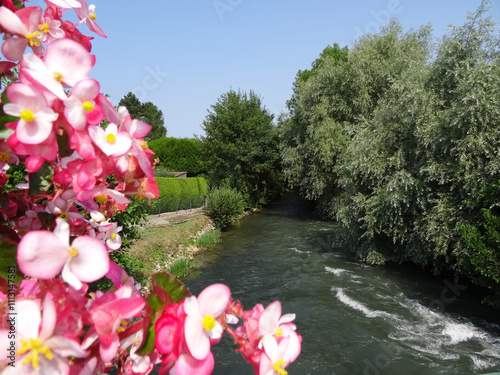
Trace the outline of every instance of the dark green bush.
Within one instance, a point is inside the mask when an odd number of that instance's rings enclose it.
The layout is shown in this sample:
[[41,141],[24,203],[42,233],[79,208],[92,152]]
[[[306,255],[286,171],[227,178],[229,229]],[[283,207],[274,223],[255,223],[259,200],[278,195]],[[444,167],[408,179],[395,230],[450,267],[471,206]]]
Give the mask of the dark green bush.
[[187,172],[189,176],[196,176],[205,172],[205,166],[201,152],[200,142],[196,139],[184,138],[163,137],[149,142],[148,145],[155,153],[155,155],[160,161],[159,167],[165,168],[168,171]]
[[224,186],[219,188],[211,189],[207,194],[207,215],[213,220],[216,227],[223,230],[231,226],[235,219],[244,212],[245,203],[244,198],[241,193],[236,190],[229,187]]

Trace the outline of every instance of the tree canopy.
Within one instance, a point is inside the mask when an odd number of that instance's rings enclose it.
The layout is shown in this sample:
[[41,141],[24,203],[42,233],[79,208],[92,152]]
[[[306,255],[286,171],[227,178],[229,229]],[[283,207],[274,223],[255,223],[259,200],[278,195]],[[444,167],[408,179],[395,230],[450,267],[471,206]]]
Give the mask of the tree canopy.
[[231,90],[220,96],[216,104],[212,105],[202,125],[205,135],[200,137],[203,152],[209,176],[215,184],[225,183],[242,193],[250,206],[257,206],[266,202],[282,190],[282,182],[277,132],[273,122],[273,117],[262,104],[260,97],[250,90],[249,94]]
[[130,92],[119,101],[119,106],[126,106],[132,118],[140,120],[149,124],[152,126],[152,130],[144,139],[149,142],[149,141],[163,137],[165,137],[167,133],[167,129],[164,125],[164,119],[162,111],[154,104],[150,102],[141,103],[134,93]]

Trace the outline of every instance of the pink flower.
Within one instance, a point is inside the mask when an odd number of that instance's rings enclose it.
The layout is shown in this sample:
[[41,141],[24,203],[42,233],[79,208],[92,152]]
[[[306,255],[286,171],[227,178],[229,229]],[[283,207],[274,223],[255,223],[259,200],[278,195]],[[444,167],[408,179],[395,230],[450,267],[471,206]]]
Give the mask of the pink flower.
[[49,44],[43,59],[33,54],[25,54],[22,63],[21,71],[33,84],[38,85],[50,91],[59,98],[63,100],[67,98],[64,87],[72,87],[77,84],[80,80],[85,79],[95,63],[95,57],[88,52],[81,44],[72,40],[64,38],[65,39],[58,39]]
[[259,348],[263,344],[266,337],[273,337],[280,342],[285,339],[288,339],[289,352],[293,354],[288,357],[288,362],[294,361],[299,354],[301,349],[301,337],[295,333],[295,326],[292,322],[295,318],[295,314],[286,314],[281,317],[281,305],[280,301],[274,301],[265,308],[259,320],[259,330],[262,337],[261,343],[259,343]]
[[96,145],[108,156],[119,156],[128,152],[132,145],[131,137],[127,133],[119,131],[116,124],[110,123],[104,130],[98,126],[92,126],[88,128],[89,135]]
[[96,103],[96,99],[99,94],[100,86],[98,82],[92,79],[85,79],[78,82],[72,89],[71,96],[64,101],[65,107],[64,114],[70,125],[77,130],[84,130],[87,124],[98,125],[103,120],[104,116],[99,104]]
[[215,320],[226,310],[229,303],[230,297],[230,290],[226,285],[220,284],[213,284],[203,290],[197,298],[194,295],[185,299],[184,308],[187,315],[185,323],[185,338],[188,349],[193,358],[197,360],[202,360],[206,359],[210,352],[210,339],[216,340],[221,338],[223,330],[220,323]]
[[118,227],[116,222],[111,224],[111,225],[105,228],[100,228],[101,231],[105,231],[105,235],[104,237],[105,243],[107,247],[110,251],[114,251],[119,249],[121,247],[122,243],[121,237],[118,233],[122,230],[122,226]]
[[105,38],[107,37],[103,32],[101,28],[99,27],[95,21],[96,20],[95,5],[92,4],[88,7],[86,0],[77,0],[80,2],[81,6],[75,10],[78,16],[81,21],[79,22],[85,22],[90,30]]
[[155,178],[151,161],[153,153],[148,147],[147,142],[143,140],[143,137],[147,135],[152,128],[152,126],[144,122],[137,120],[131,120],[130,116],[126,116],[124,123],[124,127],[130,134],[132,141],[132,147],[130,155],[136,156],[141,169],[148,178]]
[[64,192],[60,197],[58,197],[53,201],[49,201],[47,204],[47,212],[51,213],[66,220],[70,219],[83,219],[83,217],[78,211],[74,205],[75,196],[72,190]]
[[69,224],[59,217],[56,221],[57,225],[54,232],[46,231],[33,231],[26,234],[22,239],[18,247],[17,258],[19,268],[24,274],[41,279],[49,279],[55,277],[62,271],[62,279],[78,291],[82,286],[82,282],[93,282],[104,276],[109,271],[109,258],[105,247],[101,242],[88,236],[82,236],[75,239],[70,246],[69,241]]
[[[7,366],[2,373],[6,375],[21,374],[46,375],[59,374],[68,375],[70,369],[68,357],[85,358],[87,355],[87,351],[83,350],[78,342],[67,335],[54,335],[55,328],[58,323],[55,305],[51,298],[47,295],[44,300],[43,307],[43,317],[41,316],[39,304],[33,300],[21,300],[16,303],[17,316],[16,323],[16,339],[19,340],[17,344],[16,361],[16,367]],[[7,340],[7,332],[2,332],[1,340]]]
[[48,105],[44,95],[38,90],[32,86],[21,83],[14,83],[7,88],[7,96],[11,102],[4,105],[4,112],[15,117],[20,117],[16,129],[17,138],[22,142],[26,144],[39,144],[43,142],[48,138],[52,131],[54,121],[58,118],[58,114],[53,111]]
[[42,166],[45,161],[54,161],[58,153],[58,146],[55,135],[54,133],[50,133],[48,138],[43,142],[39,144],[27,144],[20,142],[16,132],[9,137],[8,142],[9,146],[19,155],[29,155],[24,162],[29,173],[34,173]]
[[286,314],[281,317],[281,305],[280,301],[274,301],[265,308],[259,320],[259,329],[262,336],[273,335],[280,334],[279,330],[280,330],[282,324],[289,323],[295,319],[295,314]]
[[7,59],[17,61],[21,59],[26,48],[29,45],[37,55],[42,55],[44,51],[42,43],[42,34],[38,29],[42,14],[41,8],[37,7],[26,7],[19,10],[14,13],[6,7],[0,7],[0,26],[12,34],[20,37],[16,38],[10,38],[3,42],[1,49],[3,54]]
[[114,293],[107,293],[97,298],[91,306],[89,312],[93,325],[84,341],[84,345],[88,347],[98,339],[100,346],[99,350],[101,358],[104,362],[109,362],[114,358],[120,345],[118,333],[125,330],[124,326],[128,325],[127,319],[140,315],[145,305],[145,301],[140,297],[135,295],[134,289],[128,286],[123,286]]
[[41,33],[40,37],[43,42],[49,43],[56,39],[65,38],[65,32],[61,28],[61,20],[52,19],[48,17],[43,17],[39,25],[38,24],[38,29]]
[[261,355],[259,375],[285,375],[288,373],[285,369],[298,355],[295,347],[289,345],[290,340],[288,337],[282,340],[278,343],[274,337],[270,336],[266,336],[263,340],[263,344],[265,352]]

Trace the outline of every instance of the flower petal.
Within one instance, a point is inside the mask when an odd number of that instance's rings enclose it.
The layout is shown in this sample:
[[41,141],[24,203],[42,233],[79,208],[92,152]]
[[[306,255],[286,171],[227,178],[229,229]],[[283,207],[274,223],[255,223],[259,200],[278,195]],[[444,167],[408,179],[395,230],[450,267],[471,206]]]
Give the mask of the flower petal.
[[49,279],[58,275],[63,267],[69,255],[67,252],[68,248],[64,245],[54,233],[49,231],[33,231],[26,234],[22,239],[18,247],[17,259],[20,270],[26,275],[42,279]]
[[278,322],[281,315],[281,305],[280,301],[274,301],[266,307],[259,320],[259,330],[263,336],[268,335],[273,335],[278,328]]
[[202,316],[208,315],[212,315],[216,318],[222,314],[226,309],[229,303],[230,297],[230,289],[226,285],[222,284],[213,284],[204,289],[198,296],[198,303],[200,307],[200,311]]
[[97,280],[104,276],[109,271],[109,257],[106,249],[102,242],[89,236],[83,236],[76,238],[71,245],[78,250],[78,255],[72,259],[70,266],[71,270],[80,281],[87,282],[92,282]]
[[41,319],[40,308],[38,304],[33,300],[22,300],[16,302],[17,319],[16,331],[20,334],[21,338],[27,339],[31,338],[33,339],[38,338]]
[[177,360],[175,367],[175,374],[192,375],[207,375],[211,373],[213,369],[214,365],[214,360],[213,356],[210,351],[206,358],[202,360],[197,360],[184,353]]
[[203,322],[199,319],[188,315],[185,321],[185,337],[186,343],[190,353],[195,359],[202,360],[208,356],[210,352],[210,341],[203,326]]

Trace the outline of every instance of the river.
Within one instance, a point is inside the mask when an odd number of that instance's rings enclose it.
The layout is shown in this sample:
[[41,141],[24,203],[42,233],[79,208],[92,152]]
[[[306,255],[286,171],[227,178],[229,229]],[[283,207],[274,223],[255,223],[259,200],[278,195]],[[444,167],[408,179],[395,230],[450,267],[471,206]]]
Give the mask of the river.
[[[358,262],[349,251],[336,248],[333,239],[338,230],[334,223],[316,220],[290,195],[258,213],[244,218],[238,226],[223,235],[222,242],[206,255],[201,275],[186,281],[187,286],[197,295],[208,284],[222,282],[231,288],[233,299],[241,301],[244,308],[249,309],[259,302],[265,306],[277,299],[283,303],[283,313],[296,312],[297,331],[303,336],[302,353],[296,361],[287,368],[289,375],[299,374],[340,375],[344,374],[385,375],[483,374],[500,370],[500,314],[481,305],[477,289],[449,276],[434,276],[414,267],[371,267]],[[253,374],[252,368],[235,352],[232,341],[226,334],[220,344],[212,347],[216,363],[213,375],[236,375]]]

